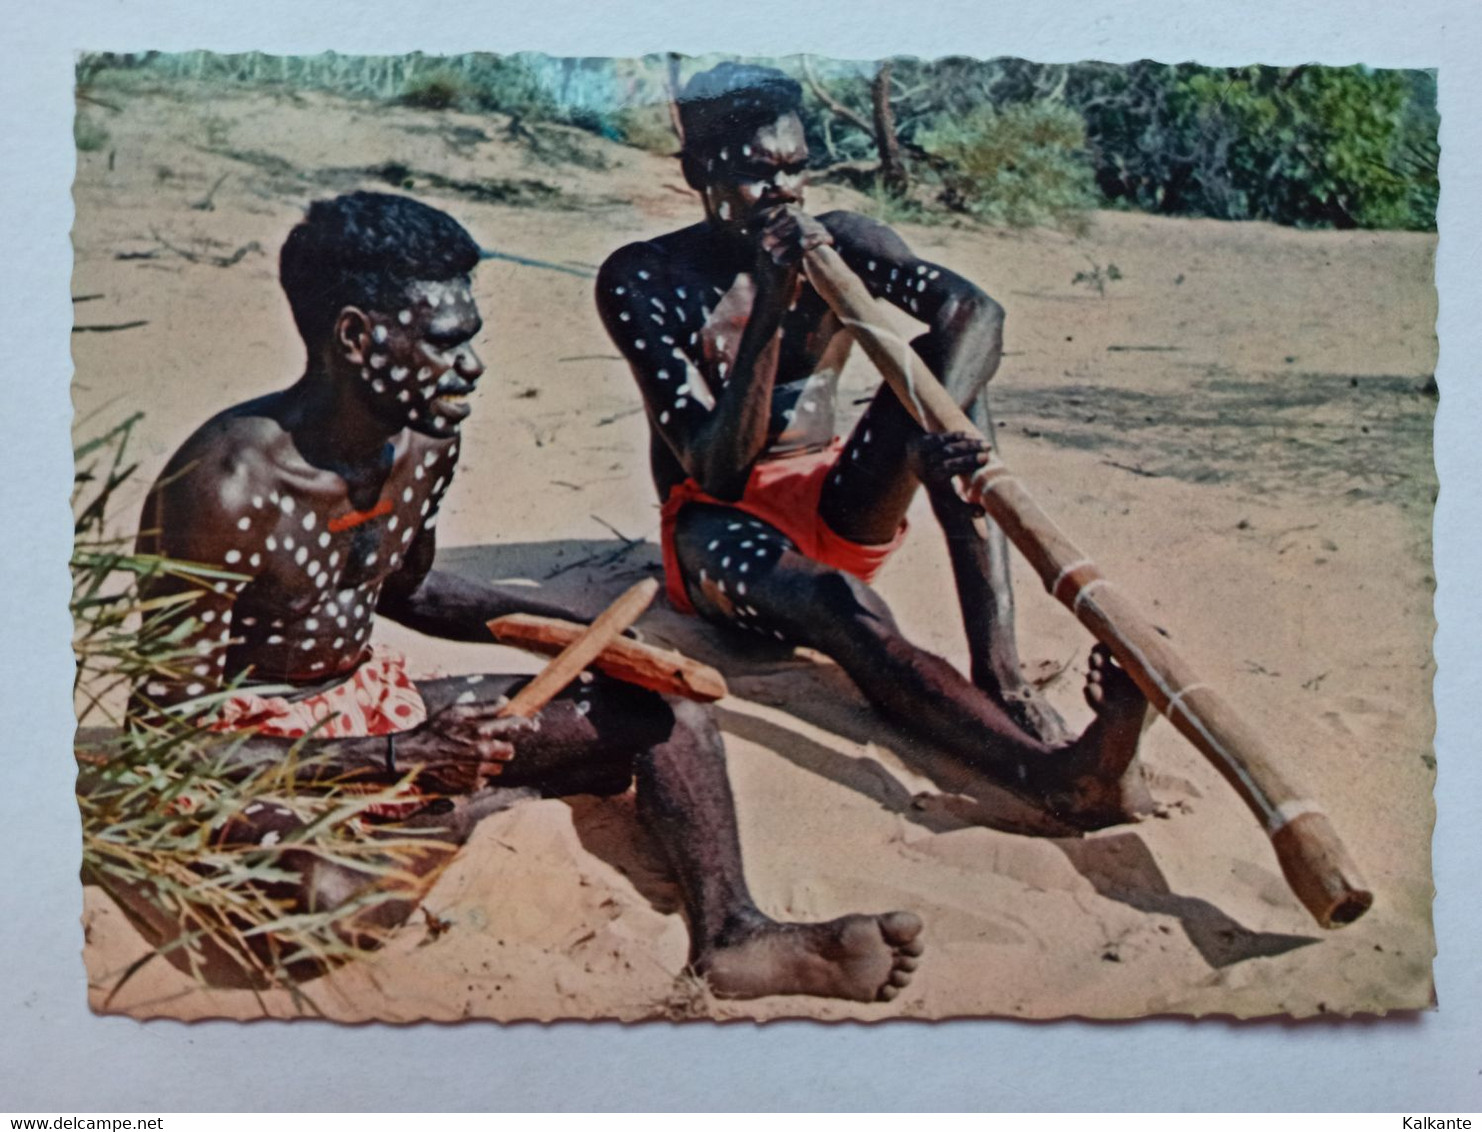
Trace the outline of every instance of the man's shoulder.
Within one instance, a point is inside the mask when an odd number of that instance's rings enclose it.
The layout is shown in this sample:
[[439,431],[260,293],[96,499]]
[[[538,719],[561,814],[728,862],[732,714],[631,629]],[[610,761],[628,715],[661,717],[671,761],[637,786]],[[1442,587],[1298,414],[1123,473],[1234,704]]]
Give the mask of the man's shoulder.
[[237,503],[244,503],[253,488],[270,480],[293,441],[274,413],[275,398],[266,397],[227,408],[200,425],[175,451],[154,489],[167,495],[185,492],[200,502],[210,499],[229,510]]
[[834,209],[833,212],[824,212],[815,217],[834,239],[876,239],[883,234],[895,236],[894,228],[860,212],[851,212],[847,209]]
[[604,282],[621,283],[631,279],[643,279],[639,272],[646,272],[650,276],[663,276],[682,269],[682,265],[693,257],[702,242],[704,225],[693,225],[688,227],[643,240],[631,242],[617,249],[608,256],[599,270],[598,280],[599,286]]

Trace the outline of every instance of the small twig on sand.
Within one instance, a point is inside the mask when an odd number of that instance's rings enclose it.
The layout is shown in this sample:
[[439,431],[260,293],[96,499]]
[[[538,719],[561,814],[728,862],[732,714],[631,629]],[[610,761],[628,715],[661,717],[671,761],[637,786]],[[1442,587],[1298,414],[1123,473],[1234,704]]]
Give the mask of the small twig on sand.
[[230,173],[223,173],[210,188],[205,197],[198,201],[191,203],[190,207],[194,210],[203,211],[214,211],[214,197],[217,191],[228,177]]
[[98,332],[99,333],[125,330],[147,325],[149,321],[141,319],[123,323],[113,324],[99,324],[77,325],[72,328],[72,333]]
[[607,417],[599,419],[596,423],[596,427],[600,427],[612,424],[617,421],[644,411],[643,406],[639,406],[624,410]]
[[542,580],[549,580],[567,572],[590,565],[600,569],[613,564],[643,544],[642,540],[632,539],[623,534],[609,523],[595,515],[588,516],[604,527],[622,541],[623,545],[615,550],[609,551],[598,551],[548,572]]
[[93,293],[79,296],[73,296],[71,301],[75,304],[96,300],[105,297],[103,293]]
[[1104,459],[1100,462],[1105,465],[1124,470],[1136,475],[1148,478],[1161,478],[1162,473],[1149,471],[1139,466],[1134,466],[1107,459]]
[[1177,352],[1183,348],[1175,346],[1153,345],[1109,345],[1106,352]]
[[568,274],[587,279],[595,278],[596,272],[594,271],[488,249],[481,249],[480,258],[485,260],[494,259],[513,263],[523,266],[535,267]]
[[592,355],[581,355],[561,357],[555,360],[560,363],[601,360],[608,361],[622,361],[623,359],[617,355],[596,354]]
[[619,530],[605,520],[598,516],[594,515],[589,515],[591,519],[608,530],[620,540],[627,545],[632,545],[638,541],[622,534]]
[[[181,257],[194,264],[208,264],[222,268],[231,267],[238,263],[248,254],[252,252],[262,253],[261,245],[255,240],[236,249],[232,254],[225,256],[199,254],[172,244],[166,240],[155,230],[151,228],[151,233],[159,244],[166,250]],[[127,258],[154,258],[141,254],[129,254]],[[125,258],[121,255],[115,258]]]

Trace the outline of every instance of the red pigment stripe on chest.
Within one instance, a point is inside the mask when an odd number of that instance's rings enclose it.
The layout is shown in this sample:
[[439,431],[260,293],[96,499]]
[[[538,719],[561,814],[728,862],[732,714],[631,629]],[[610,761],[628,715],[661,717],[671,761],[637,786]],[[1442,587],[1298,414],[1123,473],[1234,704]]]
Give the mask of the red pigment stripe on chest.
[[383,515],[390,513],[393,509],[393,504],[389,498],[383,498],[371,509],[364,511],[352,511],[342,516],[328,520],[327,527],[331,532],[338,533],[363,524]]

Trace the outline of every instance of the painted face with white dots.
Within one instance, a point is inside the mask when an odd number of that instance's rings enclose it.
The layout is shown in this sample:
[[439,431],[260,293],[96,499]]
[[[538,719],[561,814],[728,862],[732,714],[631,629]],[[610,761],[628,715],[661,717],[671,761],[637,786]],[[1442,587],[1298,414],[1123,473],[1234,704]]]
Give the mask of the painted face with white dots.
[[408,286],[401,305],[389,311],[366,312],[368,328],[358,352],[359,378],[378,418],[440,439],[455,436],[471,409],[468,399],[485,370],[471,343],[483,325],[466,278],[446,281],[419,281]]
[[719,148],[702,159],[703,197],[708,218],[718,227],[744,235],[754,234],[768,211],[789,204],[802,205],[804,195],[808,150],[803,126],[797,114],[789,113]]

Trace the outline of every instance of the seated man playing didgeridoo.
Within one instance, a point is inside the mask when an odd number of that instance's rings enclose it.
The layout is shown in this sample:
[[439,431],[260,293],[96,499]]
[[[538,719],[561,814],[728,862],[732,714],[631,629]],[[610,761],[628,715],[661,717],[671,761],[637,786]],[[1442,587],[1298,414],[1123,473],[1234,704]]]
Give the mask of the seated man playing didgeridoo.
[[[975,531],[975,512],[955,491],[952,479],[985,463],[986,447],[966,434],[927,435],[883,385],[848,438],[836,437],[835,392],[852,337],[800,270],[806,251],[830,243],[876,297],[892,303],[928,326],[914,344],[960,404],[976,408],[1001,356],[1001,309],[981,291],[953,272],[917,257],[891,229],[857,214],[837,211],[815,218],[801,211],[807,155],[797,82],[770,68],[725,63],[693,77],[679,97],[683,174],[704,205],[701,223],[617,250],[599,271],[596,293],[603,324],[631,367],[649,413],[651,470],[662,506],[662,548],[670,603],[719,624],[818,649],[838,662],[876,707],[911,733],[1078,828],[1094,828],[1123,821],[1144,801],[1135,755],[1147,703],[1102,647],[1092,652],[1086,695],[1097,717],[1078,739],[1067,742],[1061,722],[1021,676],[1013,634],[1006,545],[995,526],[986,540]],[[972,659],[972,681],[903,636],[884,602],[867,584],[904,536],[906,508],[923,482],[948,542]]]
[[[337,781],[390,782],[414,768],[427,812],[401,815],[400,829],[426,824],[465,839],[491,786],[531,788],[545,795],[622,792],[635,783],[639,817],[662,844],[680,885],[691,934],[691,964],[720,995],[806,994],[869,1001],[895,997],[916,966],[922,924],[909,912],[849,916],[819,924],[775,922],[758,909],[747,889],[721,737],[707,708],[600,677],[575,683],[530,721],[496,714],[523,677],[475,675],[417,681],[400,658],[367,642],[378,614],[435,637],[468,642],[489,641],[488,620],[514,611],[568,617],[568,612],[434,568],[436,514],[455,473],[469,400],[484,369],[471,344],[483,326],[469,286],[480,249],[452,217],[403,196],[356,193],[313,204],[282,248],[279,274],[309,356],[304,374],[287,389],[228,408],[200,427],[168,462],[143,508],[139,551],[220,568],[241,578],[217,584],[192,603],[198,661],[182,680],[150,680],[135,690],[137,710],[158,712],[200,695],[227,691],[214,726],[252,733],[236,755],[246,763],[281,757],[297,744]],[[270,844],[287,837],[278,808],[264,807],[235,824],[232,835]],[[178,592],[186,583],[162,578],[148,597]],[[290,685],[288,695],[258,693],[252,685]],[[333,900],[333,885],[322,884],[305,899]]]

